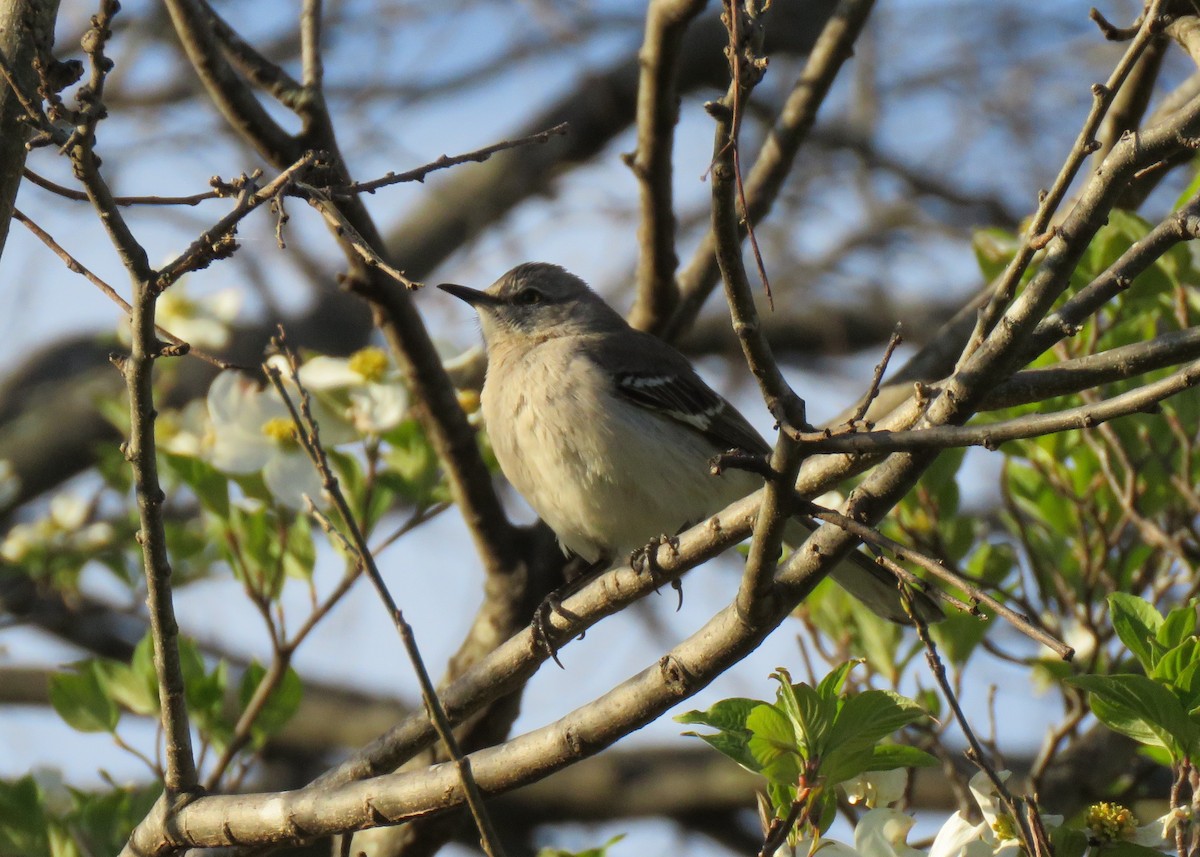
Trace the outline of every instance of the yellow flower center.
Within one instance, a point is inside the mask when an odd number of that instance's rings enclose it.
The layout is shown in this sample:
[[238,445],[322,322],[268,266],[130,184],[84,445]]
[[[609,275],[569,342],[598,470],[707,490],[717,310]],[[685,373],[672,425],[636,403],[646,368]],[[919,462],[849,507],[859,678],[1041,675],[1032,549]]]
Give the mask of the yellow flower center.
[[465,413],[472,414],[479,410],[481,402],[478,392],[473,390],[457,390],[456,393],[459,405]]
[[1132,838],[1139,822],[1129,809],[1119,804],[1107,802],[1101,802],[1091,806],[1088,810],[1086,824],[1089,830],[1095,838],[1108,841]]
[[388,359],[386,353],[380,348],[373,346],[367,346],[352,354],[347,362],[350,369],[368,381],[375,382],[382,380],[388,368]]
[[994,832],[999,840],[1013,840],[1017,838],[1016,824],[1012,818],[1006,815],[998,815],[992,826]]
[[283,417],[276,417],[266,421],[262,426],[262,434],[281,445],[293,445],[297,443],[293,421]]

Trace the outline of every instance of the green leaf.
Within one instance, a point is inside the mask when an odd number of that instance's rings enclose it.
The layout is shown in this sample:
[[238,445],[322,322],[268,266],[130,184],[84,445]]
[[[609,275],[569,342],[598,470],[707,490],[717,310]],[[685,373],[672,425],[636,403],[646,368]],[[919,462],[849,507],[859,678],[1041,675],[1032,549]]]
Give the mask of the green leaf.
[[1173,689],[1179,698],[1184,709],[1195,718],[1196,710],[1200,703],[1200,660],[1194,660],[1180,671],[1173,682]]
[[759,705],[764,703],[760,700],[734,697],[719,701],[703,712],[694,710],[675,716],[677,723],[709,726],[724,731],[736,731],[747,732],[746,719],[750,712]]
[[61,672],[53,674],[50,679],[50,701],[57,712],[72,728],[82,732],[113,732],[120,718],[120,711],[112,698],[106,693],[95,660],[89,660],[74,665],[74,672]]
[[1197,663],[1197,652],[1200,647],[1200,641],[1194,638],[1190,638],[1161,655],[1153,671],[1150,672],[1150,678],[1172,687],[1176,686],[1182,673],[1187,669]]
[[780,684],[777,694],[777,708],[789,719],[794,735],[793,740],[802,756],[811,759],[824,753],[825,739],[837,709],[837,698],[824,698],[818,691],[804,683],[791,684],[789,672],[779,667],[771,676]]
[[763,703],[757,699],[731,698],[716,703],[705,712],[692,711],[676,716],[675,720],[681,723],[705,725],[720,730],[716,735],[706,735],[690,731],[682,734],[699,738],[746,769],[756,773],[760,773],[761,767],[751,752],[748,745],[751,733],[745,724],[750,711]]
[[224,520],[229,517],[229,479],[209,463],[198,458],[162,451],[161,455],[166,468],[193,491],[202,507]]
[[161,791],[159,785],[155,784],[147,787],[137,788],[118,788],[98,793],[83,792],[72,789],[74,808],[67,819],[71,829],[83,844],[87,854],[98,855],[119,853],[128,840],[130,832],[149,812]]
[[72,832],[63,824],[56,821],[51,821],[47,829],[48,836],[50,857],[84,857]]
[[818,684],[817,691],[822,699],[830,701],[836,700],[843,690],[847,677],[854,667],[862,663],[862,659],[851,659],[836,666]]
[[919,767],[931,767],[940,764],[939,760],[930,754],[918,748],[906,745],[890,744],[882,744],[874,746],[868,767],[863,768],[863,772],[893,770],[898,768]]
[[1189,604],[1171,610],[1163,623],[1157,630],[1155,640],[1165,648],[1170,649],[1179,646],[1196,634],[1197,624],[1197,611],[1194,605]]
[[[261,748],[268,740],[279,732],[295,714],[299,707],[303,692],[302,682],[294,669],[288,667],[277,685],[259,711],[251,726],[252,742],[256,748]],[[245,712],[252,698],[266,675],[266,671],[260,663],[253,661],[243,675],[239,688],[240,712]]]
[[1161,684],[1141,675],[1110,675],[1106,676],[1079,676],[1070,680],[1071,684],[1089,691],[1093,713],[1109,727],[1140,742],[1164,748],[1179,762],[1196,747],[1200,727],[1190,721],[1179,699]]
[[1191,180],[1183,191],[1176,200],[1174,205],[1173,210],[1178,210],[1188,203],[1193,197],[1200,193],[1200,169],[1194,169],[1198,159],[1193,158],[1193,164],[1194,174]]
[[287,529],[285,551],[282,558],[285,574],[290,577],[306,581],[311,580],[316,560],[316,553],[312,535],[311,525],[307,516],[298,515]]
[[1138,659],[1147,673],[1151,672],[1157,659],[1151,641],[1156,639],[1157,633],[1164,621],[1162,616],[1153,606],[1143,599],[1124,593],[1111,593],[1108,598],[1111,619],[1114,629],[1123,643]]
[[914,701],[891,691],[872,689],[847,697],[838,714],[829,738],[830,746],[869,746],[927,715]]
[[1089,846],[1088,837],[1083,831],[1062,825],[1049,831],[1054,857],[1083,857]]
[[842,782],[870,768],[874,759],[874,746],[877,741],[926,714],[915,702],[890,691],[868,690],[845,699],[828,737],[827,750],[821,758],[820,773],[831,782]]
[[1011,232],[997,228],[976,229],[972,237],[972,245],[978,265],[985,279],[991,281],[1001,274],[1017,251],[1019,244],[1018,239]]
[[211,671],[207,670],[203,656],[194,640],[181,636],[178,643],[181,664],[185,685],[185,695],[189,712],[196,727],[209,740],[220,748],[224,747],[231,733],[231,728],[224,718],[225,698],[227,679],[227,663],[219,660]]
[[442,498],[442,473],[439,458],[417,420],[407,420],[388,433],[384,437],[389,447],[383,457],[390,469],[400,480],[394,487],[400,495],[415,505],[426,505]]
[[775,782],[794,783],[798,778],[803,761],[789,717],[775,706],[762,703],[753,709],[747,717],[747,727],[751,733],[748,743],[748,747],[761,772]]
[[704,734],[688,731],[681,734],[691,737],[696,737],[704,741],[711,747],[731,759],[745,769],[753,773],[762,773],[761,766],[749,749],[750,733],[742,735],[731,732],[722,732],[714,734]]
[[155,715],[159,710],[159,700],[156,681],[152,678],[149,682],[130,665],[114,660],[105,659],[97,662],[97,674],[106,693],[116,702],[136,714],[147,716]]
[[30,774],[10,783],[0,781],[0,854],[39,857],[50,854],[47,833],[47,822],[38,785]]

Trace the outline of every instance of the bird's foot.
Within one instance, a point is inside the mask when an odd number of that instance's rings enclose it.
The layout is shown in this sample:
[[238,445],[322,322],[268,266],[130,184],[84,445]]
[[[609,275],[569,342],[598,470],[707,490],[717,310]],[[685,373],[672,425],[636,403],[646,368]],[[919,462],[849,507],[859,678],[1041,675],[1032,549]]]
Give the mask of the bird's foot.
[[[562,603],[565,599],[579,591],[596,578],[610,566],[606,559],[601,559],[586,568],[577,575],[547,595],[535,611],[530,624],[535,650],[539,649],[545,651],[560,668],[565,668],[557,655],[558,648],[554,643],[551,616],[557,614],[567,621],[573,623],[581,620],[580,616],[564,607]],[[581,632],[578,638],[582,639],[585,633]]]
[[[640,574],[644,572],[649,574],[652,582],[657,586],[662,577],[661,570],[657,560],[658,551],[661,546],[666,545],[677,557],[679,552],[679,540],[676,536],[660,535],[651,539],[644,547],[634,551],[631,555],[629,562],[632,569]],[[675,579],[671,581],[672,588],[678,593],[677,613],[682,605],[682,585],[681,580]]]
[[[548,594],[536,610],[530,625],[535,651],[539,649],[545,652],[559,668],[566,669],[557,654],[558,649],[553,639],[553,629],[550,621],[552,614],[557,613],[569,622],[579,621],[580,617],[562,606],[562,598],[557,590]],[[580,638],[584,637],[581,632]]]

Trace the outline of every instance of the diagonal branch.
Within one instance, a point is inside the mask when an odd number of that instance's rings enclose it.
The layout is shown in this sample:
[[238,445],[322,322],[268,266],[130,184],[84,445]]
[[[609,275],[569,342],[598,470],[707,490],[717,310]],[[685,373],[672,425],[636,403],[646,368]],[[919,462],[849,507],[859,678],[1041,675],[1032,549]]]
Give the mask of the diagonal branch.
[[[827,22],[811,51],[809,59],[767,137],[746,181],[746,216],[752,225],[761,221],[769,212],[791,168],[797,153],[813,127],[818,110],[843,64],[852,54],[852,48],[874,4],[871,0],[842,0]],[[679,273],[680,305],[661,333],[666,339],[676,338],[693,323],[702,305],[718,282],[720,274],[715,255],[716,240],[711,231],[701,242],[688,265]]]

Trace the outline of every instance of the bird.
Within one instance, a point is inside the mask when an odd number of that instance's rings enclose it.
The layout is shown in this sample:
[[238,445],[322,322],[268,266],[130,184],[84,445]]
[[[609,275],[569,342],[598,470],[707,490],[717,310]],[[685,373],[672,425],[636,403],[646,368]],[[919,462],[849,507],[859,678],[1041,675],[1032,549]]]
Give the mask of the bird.
[[[715,477],[710,462],[719,454],[732,451],[766,458],[771,448],[742,414],[702,379],[687,358],[667,342],[633,327],[582,280],[558,265],[532,261],[512,268],[484,291],[446,282],[437,288],[469,304],[479,315],[488,363],[479,400],[490,443],[503,474],[554,533],[563,549],[597,568],[607,568],[663,536],[673,536],[761,487],[763,478],[748,470],[728,469]],[[874,612],[895,623],[910,624],[894,577],[857,549],[830,571],[833,578]],[[913,591],[914,611],[926,623],[943,618],[940,608],[925,592]],[[797,545],[814,529],[808,520],[790,520],[784,540]]]

